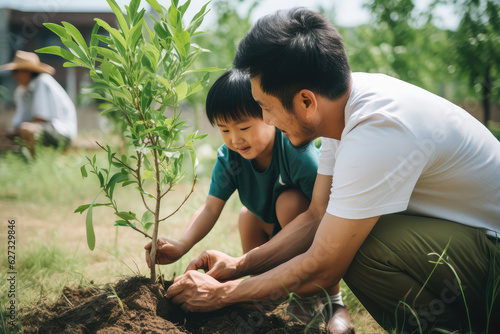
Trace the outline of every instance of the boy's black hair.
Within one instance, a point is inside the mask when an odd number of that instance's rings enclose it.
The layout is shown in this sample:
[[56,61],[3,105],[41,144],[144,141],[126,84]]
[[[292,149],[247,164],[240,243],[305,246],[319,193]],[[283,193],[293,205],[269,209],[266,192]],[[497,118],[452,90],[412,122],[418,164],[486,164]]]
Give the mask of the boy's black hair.
[[239,43],[233,63],[235,68],[250,72],[251,78],[260,77],[261,87],[264,93],[277,97],[283,105],[286,110],[291,111],[293,107],[293,97],[302,89],[308,89],[329,99],[335,99],[343,95],[349,88],[351,71],[340,33],[322,14],[300,7],[288,10],[281,10],[261,18],[256,23]]
[[234,121],[240,121],[246,118],[263,118],[261,108],[253,98],[251,90],[250,77],[248,74],[235,69],[230,69],[215,81],[208,93],[206,101],[206,113],[209,121],[212,126],[216,125],[217,121],[229,122]]

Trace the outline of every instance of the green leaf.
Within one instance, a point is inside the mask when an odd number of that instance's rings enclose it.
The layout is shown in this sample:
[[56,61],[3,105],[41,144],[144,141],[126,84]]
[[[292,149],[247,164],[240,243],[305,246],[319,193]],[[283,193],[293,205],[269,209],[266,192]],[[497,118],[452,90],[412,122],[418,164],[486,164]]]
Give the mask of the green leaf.
[[86,65],[79,61],[76,61],[76,58],[75,61],[76,62],[67,62],[63,63],[63,67],[67,68],[70,67],[84,67],[89,69],[92,68],[88,65]]
[[115,223],[114,227],[115,226],[130,226],[130,223],[124,220],[116,220]]
[[141,0],[131,0],[129,8],[126,7],[130,18],[132,20],[134,20],[138,13],[138,11]]
[[168,30],[164,28],[161,22],[155,22],[154,26],[154,30],[157,34],[160,39],[165,39],[171,36]]
[[76,43],[72,40],[68,39],[62,39],[63,44],[69,49],[71,53],[84,62],[87,63],[89,62],[88,56],[82,48]]
[[145,232],[147,233],[150,228],[150,227],[154,225],[154,223],[146,223],[144,226],[144,232]]
[[191,158],[193,170],[195,169],[198,163],[196,156],[196,153],[192,145],[188,145],[187,148]]
[[151,6],[156,12],[157,10],[157,12],[162,14],[163,13],[162,10],[161,6],[159,4],[156,0],[146,0]]
[[[78,207],[74,212],[75,213],[82,213],[89,208],[91,204],[86,204]],[[112,204],[110,203],[97,203],[93,205],[93,207],[102,206],[112,206]]]
[[175,93],[176,91],[178,101],[179,101],[185,98],[187,94],[188,91],[187,82],[184,81],[175,87]]
[[200,140],[205,138],[209,135],[208,134],[205,134],[201,135],[194,137],[194,140]]
[[50,47],[46,47],[39,49],[35,50],[35,52],[40,53],[51,54],[59,56],[67,60],[72,61],[75,59],[75,56],[69,51],[59,46],[48,46]]
[[202,24],[204,17],[208,12],[207,10],[206,12],[206,8],[211,1],[208,1],[193,18],[186,30],[192,35],[193,35],[196,30]]
[[136,46],[139,41],[142,34],[142,25],[144,24],[144,20],[143,18],[130,30],[130,34],[127,37],[127,43],[131,49],[135,49]]
[[69,39],[70,37],[70,36],[64,27],[53,23],[43,23],[44,26],[56,34],[61,38]]
[[81,168],[81,173],[83,178],[86,178],[88,175],[86,169],[86,165],[82,165]]
[[187,74],[201,72],[211,72],[220,71],[224,70],[216,67],[205,67],[207,68],[203,68],[194,70],[190,70],[183,73],[182,72],[182,76],[186,75]]
[[89,54],[89,50],[84,38],[80,32],[76,27],[69,23],[64,21],[61,22],[68,32],[74,39],[82,49],[85,53],[87,55]]
[[113,11],[115,13],[119,26],[122,31],[124,36],[128,36],[129,34],[129,27],[127,22],[121,10],[115,0],[106,0]]
[[97,53],[95,49],[92,49],[93,46],[97,46],[99,42],[98,35],[99,25],[96,23],[93,28],[92,32],[91,33],[91,38],[89,44],[89,50],[90,58],[93,64],[95,65],[95,59],[97,55]]
[[122,182],[122,187],[124,187],[133,183],[137,183],[137,181],[133,180],[129,181],[127,181],[123,183]]
[[100,172],[99,171],[98,176],[100,184],[100,187],[103,188],[104,186],[104,178],[102,173]]
[[148,170],[145,170],[142,174],[142,179],[144,180],[153,178],[153,176],[152,171]]
[[185,13],[191,2],[191,0],[187,0],[189,1],[186,1],[186,3],[178,8],[181,14],[182,17]]
[[130,212],[115,212],[115,216],[116,215],[121,218],[125,220],[134,220],[136,219],[136,215],[134,213]]
[[105,57],[109,58],[110,60],[114,61],[118,64],[122,64],[126,62],[125,61],[123,57],[117,52],[113,50],[110,49],[97,46],[96,47],[92,47],[91,49],[95,49],[98,53]]
[[181,55],[185,58],[189,52],[190,46],[190,36],[189,32],[185,31],[182,31],[182,32],[174,34],[173,38],[178,51]]
[[95,202],[99,196],[102,192],[102,190],[96,197],[93,202],[89,205],[86,218],[86,227],[87,243],[90,250],[93,251],[95,247],[95,235],[93,225],[93,207]]
[[128,176],[124,174],[120,172],[115,174],[110,178],[107,187],[110,191],[109,190],[110,197],[112,197],[114,189],[115,183],[119,183],[121,181],[125,180],[127,177]]
[[94,206],[90,205],[87,213],[86,220],[86,225],[87,243],[90,250],[93,251],[95,247],[95,235],[93,227],[93,223],[92,212],[93,207]]
[[172,4],[169,9],[168,12],[168,18],[172,26],[176,27],[176,29],[180,28],[182,27],[181,16],[180,12],[179,11],[176,7],[176,6],[172,1]]
[[140,97],[140,106],[143,113],[145,113],[151,104],[153,100],[152,91],[152,82],[148,81],[143,89],[141,94]]
[[143,223],[146,223],[150,221],[154,218],[154,214],[152,212],[148,210],[149,211],[145,211],[141,219],[142,224]]
[[[121,49],[125,50],[125,48],[127,44],[124,38],[117,29],[113,28],[106,22],[98,18],[93,19],[103,28],[109,32],[114,38],[114,40],[120,44],[121,44]],[[119,45],[116,46],[119,47]],[[124,55],[124,53],[121,54]]]

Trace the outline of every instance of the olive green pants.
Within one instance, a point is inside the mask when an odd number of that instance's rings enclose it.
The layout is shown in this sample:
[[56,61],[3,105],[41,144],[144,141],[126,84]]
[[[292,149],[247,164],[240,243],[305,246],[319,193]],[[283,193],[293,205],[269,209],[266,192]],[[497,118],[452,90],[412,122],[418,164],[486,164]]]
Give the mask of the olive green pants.
[[[396,214],[381,217],[359,250],[344,277],[345,282],[367,310],[382,327],[391,332],[395,330],[399,333],[429,333],[438,329],[457,330],[461,333],[469,332],[471,327],[473,333],[482,333],[486,331],[489,317],[488,333],[500,333],[500,297],[496,299],[500,285],[500,247],[495,239],[487,237],[484,229],[473,228],[453,222],[437,219]],[[439,264],[435,264],[446,249]]]

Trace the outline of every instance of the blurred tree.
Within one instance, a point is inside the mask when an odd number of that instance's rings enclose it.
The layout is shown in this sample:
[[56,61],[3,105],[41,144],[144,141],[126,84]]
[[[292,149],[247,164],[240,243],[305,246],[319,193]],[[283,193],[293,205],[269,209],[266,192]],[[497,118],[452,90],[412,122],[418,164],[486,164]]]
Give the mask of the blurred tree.
[[[449,33],[455,50],[453,53],[458,70],[468,76],[470,85],[480,92],[483,109],[483,121],[486,126],[490,118],[491,100],[500,101],[500,2],[497,0],[447,0],[445,3],[454,5],[457,13],[461,16],[460,24],[457,30]],[[442,3],[442,0],[436,0],[436,2]]]
[[412,0],[371,0],[365,5],[373,13],[370,25],[362,25],[352,29],[341,29],[353,71],[375,72],[388,74],[426,89],[440,95],[450,95],[446,88],[449,78],[449,72],[455,69],[448,67],[449,61],[446,55],[449,44],[447,33],[433,26],[423,13],[417,13]]
[[[229,69],[232,65],[232,61],[235,55],[237,45],[251,27],[250,16],[253,10],[259,3],[254,0],[239,0],[235,1],[225,0],[217,0],[212,3],[212,10],[215,10],[217,19],[215,30],[209,33],[199,35],[193,38],[196,43],[209,46],[213,52],[205,54],[196,60],[195,66],[210,67],[218,67],[222,69]],[[201,116],[198,111],[205,109],[205,102],[208,90],[203,90],[187,98],[186,102],[190,104],[194,110],[195,119],[194,122],[195,128],[199,128],[199,119]],[[237,8],[245,4],[249,4],[249,10],[243,17],[237,12]],[[210,80],[215,80],[225,72],[220,71],[210,74]]]

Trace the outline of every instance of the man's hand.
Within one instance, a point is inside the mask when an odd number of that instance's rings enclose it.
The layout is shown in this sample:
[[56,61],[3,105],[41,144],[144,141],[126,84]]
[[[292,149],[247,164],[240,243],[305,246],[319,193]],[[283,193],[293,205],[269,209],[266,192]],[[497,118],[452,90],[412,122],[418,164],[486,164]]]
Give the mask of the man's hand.
[[[156,255],[156,263],[161,264],[170,264],[176,261],[183,256],[186,252],[186,246],[181,242],[177,242],[163,237],[158,239]],[[145,256],[148,267],[152,267],[151,266],[150,252],[152,244],[151,242],[145,246],[146,252]]]
[[193,270],[203,269],[206,273],[208,275],[220,281],[239,278],[239,270],[240,258],[234,258],[217,250],[207,250],[191,262],[184,273]]
[[223,298],[218,293],[224,284],[219,282],[210,276],[193,270],[191,270],[176,278],[173,283],[167,291],[167,297],[171,299],[174,304],[179,304],[184,311],[193,312],[207,312],[216,310],[226,306],[223,302]]

